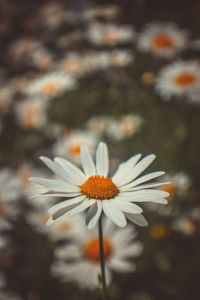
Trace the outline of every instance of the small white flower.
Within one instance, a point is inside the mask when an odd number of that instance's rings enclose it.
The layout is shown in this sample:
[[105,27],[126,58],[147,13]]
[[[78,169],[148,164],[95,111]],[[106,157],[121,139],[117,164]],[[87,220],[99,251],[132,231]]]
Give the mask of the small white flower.
[[107,133],[110,138],[116,140],[120,140],[126,137],[128,137],[132,135],[138,130],[142,120],[140,117],[129,114],[130,115],[126,115],[122,116],[119,120],[114,120],[111,122],[109,127],[107,127]]
[[112,52],[111,53],[111,65],[115,67],[121,67],[125,66],[130,63],[133,59],[133,55],[129,52],[131,51],[123,50],[116,50]]
[[19,125],[25,129],[39,129],[43,127],[46,123],[46,115],[47,103],[38,99],[33,99],[31,100],[25,100],[20,102],[16,104],[15,111],[16,111],[16,115]]
[[193,234],[199,227],[200,221],[200,210],[199,208],[195,208],[193,209],[188,211],[184,214],[176,218],[174,222],[172,224],[172,229],[176,231],[180,232],[184,234],[189,235]]
[[187,43],[187,34],[185,31],[178,29],[176,25],[172,23],[151,23],[146,25],[142,32],[139,34],[138,41],[138,49],[146,52],[150,52],[161,57],[171,57],[181,50],[185,48]]
[[27,95],[35,97],[40,97],[47,100],[55,97],[58,96],[67,90],[70,90],[74,88],[75,81],[74,78],[62,72],[51,72],[53,73],[48,73],[45,75],[32,81],[27,88],[26,93],[27,91]]
[[94,116],[87,122],[87,126],[92,133],[93,131],[95,135],[102,136],[106,132],[109,127],[111,122],[111,118],[107,116]]
[[44,156],[40,159],[58,176],[64,180],[55,180],[35,177],[30,179],[31,181],[39,184],[45,187],[50,191],[44,195],[53,196],[60,196],[68,199],[61,202],[52,207],[49,211],[52,215],[48,222],[50,224],[67,215],[72,216],[84,211],[88,209],[86,219],[86,223],[89,229],[93,228],[97,223],[102,212],[116,224],[120,227],[124,227],[128,224],[126,218],[139,225],[143,226],[148,225],[142,214],[143,210],[135,203],[148,202],[153,202],[163,204],[168,204],[165,198],[169,195],[167,192],[158,190],[153,188],[164,184],[162,183],[154,183],[142,184],[148,181],[158,177],[165,173],[161,171],[155,172],[137,178],[152,162],[156,156],[152,154],[147,156],[138,162],[142,154],[137,154],[124,163],[120,164],[116,172],[112,177],[108,177],[109,167],[109,161],[107,145],[101,142],[97,148],[96,157],[96,166],[94,163],[91,154],[86,146],[81,146],[81,158],[83,167],[82,171],[64,158],[57,157],[52,161]]
[[[75,235],[70,244],[59,247],[55,250],[56,261],[54,263],[52,267],[52,274],[55,276],[60,276],[65,281],[75,281],[83,288],[93,289],[98,287],[99,261],[100,263],[98,230],[93,231],[89,231],[83,228],[79,233]],[[104,225],[104,236],[103,240],[106,278],[107,284],[110,284],[112,278],[111,271],[122,273],[132,272],[135,271],[135,265],[131,260],[131,259],[140,255],[142,251],[142,247],[141,243],[134,240],[137,235],[133,226],[128,225],[124,230],[120,230],[115,227],[113,223],[107,220]]]
[[169,100],[170,97],[175,96],[187,96],[192,102],[192,94],[200,92],[200,64],[195,61],[178,61],[167,66],[162,69],[158,76],[156,80],[156,89],[165,100]]
[[98,141],[96,136],[90,132],[88,131],[84,131],[76,130],[78,131],[73,131],[69,134],[65,136],[59,138],[53,148],[53,154],[68,158],[77,164],[81,164],[81,157],[80,152],[82,144],[83,145],[87,146],[91,152],[93,154],[97,145]]
[[104,24],[98,23],[92,23],[88,29],[86,35],[89,41],[94,44],[99,46],[103,45],[110,46],[114,46],[116,45],[125,43],[130,42],[133,40],[135,34],[134,30],[132,26],[126,25]]
[[52,54],[46,49],[44,47],[40,47],[42,48],[37,49],[29,54],[29,63],[39,69],[45,71],[43,70],[48,70],[53,67],[54,63],[54,59]]
[[0,170],[0,203],[8,203],[15,202],[21,195],[21,188],[20,181],[15,172],[9,169],[9,168],[5,168]]
[[[51,216],[47,211],[48,211],[49,207],[53,204],[51,200],[51,203],[46,201],[45,204],[43,201],[43,204],[35,205],[34,210],[27,214],[26,219],[27,223],[28,223],[32,226],[40,233],[47,236],[50,240],[57,241],[59,240],[68,238],[74,235],[74,234],[81,229],[79,229],[82,224],[80,221],[80,216],[74,216],[73,218],[68,216],[59,220],[55,223],[55,226],[46,226],[46,223]],[[55,205],[55,200],[54,203]]]

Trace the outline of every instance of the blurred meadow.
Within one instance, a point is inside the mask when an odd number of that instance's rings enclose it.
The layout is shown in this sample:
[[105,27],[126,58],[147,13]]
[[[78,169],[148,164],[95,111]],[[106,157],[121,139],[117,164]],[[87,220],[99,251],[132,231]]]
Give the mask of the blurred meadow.
[[[32,198],[35,186],[28,179],[31,176],[53,178],[53,175],[39,159],[40,155],[52,158],[58,156],[66,158],[81,168],[80,145],[87,145],[93,155],[100,140],[107,143],[110,157],[110,173],[113,174],[119,163],[140,152],[144,156],[154,152],[156,159],[148,171],[163,170],[166,172],[161,181],[171,182],[158,188],[170,193],[168,205],[144,204],[144,215],[150,224],[145,228],[129,223],[126,230],[112,227],[106,237],[115,240],[107,253],[108,264],[117,247],[120,249],[120,240],[124,234],[128,244],[131,235],[135,246],[128,262],[120,265],[109,275],[108,300],[200,300],[199,275],[200,274],[200,2],[198,0],[115,0],[115,1],[93,0],[25,1],[0,0],[0,300],[101,299],[98,288],[98,278],[90,278],[95,262],[90,261],[91,253],[86,251],[83,238],[89,239],[88,234],[95,236],[95,230],[91,234],[80,218],[67,217],[47,227],[48,208],[59,201],[58,198],[44,197]],[[65,259],[64,250],[79,248],[82,257]],[[89,275],[80,275],[84,262]],[[119,246],[115,243],[119,235]],[[83,228],[83,234],[78,226]]]

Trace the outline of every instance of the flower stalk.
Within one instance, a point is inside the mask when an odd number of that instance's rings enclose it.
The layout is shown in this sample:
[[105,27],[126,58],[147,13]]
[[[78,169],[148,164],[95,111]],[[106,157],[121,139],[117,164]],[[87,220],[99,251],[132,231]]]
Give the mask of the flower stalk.
[[103,236],[102,219],[102,215],[99,219],[98,225],[99,233],[99,244],[100,262],[101,271],[100,282],[100,288],[102,296],[102,300],[106,300],[106,283],[105,268],[104,253],[103,240]]

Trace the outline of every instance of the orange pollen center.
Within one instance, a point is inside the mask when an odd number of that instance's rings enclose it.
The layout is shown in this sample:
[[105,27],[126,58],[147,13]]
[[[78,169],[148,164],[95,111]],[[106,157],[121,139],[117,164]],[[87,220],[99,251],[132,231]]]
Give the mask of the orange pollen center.
[[[89,260],[94,262],[98,262],[100,261],[99,244],[99,240],[100,239],[96,238],[87,243],[84,248],[84,256]],[[103,239],[103,240],[104,258],[107,259],[110,255],[112,252],[112,247],[109,241],[105,239]]]
[[106,199],[110,199],[115,197],[119,192],[119,191],[115,184],[113,183],[111,178],[96,175],[88,178],[81,187],[81,191],[85,194],[90,198],[95,199],[99,199],[101,200]]
[[197,79],[196,75],[188,72],[184,72],[175,77],[175,83],[180,86],[182,87],[186,87],[194,84],[197,80]]
[[80,61],[79,60],[75,58],[72,58],[68,60],[65,64],[64,68],[68,71],[74,73],[78,73],[80,71],[81,67]]
[[42,89],[42,93],[47,96],[50,96],[57,92],[59,89],[59,85],[56,83],[50,82],[52,83],[48,82],[50,83],[45,84]]
[[81,145],[74,145],[70,147],[70,152],[74,155],[79,155],[80,153],[80,151]]
[[46,213],[41,216],[41,220],[42,224],[46,224],[46,223],[51,216],[49,213]]
[[156,49],[161,49],[172,48],[174,46],[174,42],[172,38],[172,37],[168,36],[170,35],[160,34],[162,35],[158,35],[153,39],[152,43],[153,47],[158,48]]
[[161,187],[162,191],[163,189],[164,191],[169,193],[170,194],[169,197],[170,198],[175,194],[176,190],[176,188],[174,184],[172,183],[165,185]]

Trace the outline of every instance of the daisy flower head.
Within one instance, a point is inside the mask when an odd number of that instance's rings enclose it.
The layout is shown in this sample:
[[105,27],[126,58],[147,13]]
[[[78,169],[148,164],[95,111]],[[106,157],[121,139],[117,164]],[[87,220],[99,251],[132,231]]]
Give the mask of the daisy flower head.
[[15,108],[17,120],[20,126],[25,129],[39,129],[43,127],[46,123],[46,115],[47,103],[43,101],[40,100],[42,99],[33,99],[29,100],[25,100],[18,103],[17,103]]
[[82,145],[86,145],[88,147],[92,154],[93,154],[97,145],[98,141],[98,140],[95,134],[94,134],[89,131],[85,131],[75,130],[77,131],[72,131],[72,132],[59,138],[55,145],[54,144],[53,151],[55,155],[57,155],[68,158],[78,165],[81,164],[81,147]]
[[155,87],[158,92],[163,98],[165,100],[169,100],[170,97],[174,96],[178,97],[182,96],[186,96],[190,101],[194,101],[192,95],[200,92],[200,64],[196,61],[178,61],[167,66],[162,69],[155,81]]
[[96,165],[86,145],[81,147],[81,158],[83,170],[81,170],[65,159],[57,157],[53,161],[46,157],[40,157],[43,162],[58,176],[64,180],[56,180],[34,177],[29,179],[32,181],[46,187],[49,191],[47,196],[60,196],[67,199],[53,206],[49,211],[52,215],[46,224],[50,224],[67,215],[72,216],[87,210],[86,223],[89,229],[94,228],[103,212],[110,219],[119,227],[124,227],[128,224],[126,218],[135,223],[142,226],[148,225],[142,214],[143,209],[133,202],[153,202],[163,204],[167,204],[165,197],[169,196],[168,192],[152,189],[164,183],[151,183],[143,184],[145,182],[158,177],[165,173],[161,171],[151,173],[138,178],[138,177],[152,162],[156,156],[152,154],[147,156],[138,162],[141,157],[141,153],[132,157],[127,161],[119,165],[118,169],[112,177],[108,177],[109,169],[109,163],[108,150],[106,144],[102,142],[97,146],[96,157]]
[[107,133],[110,138],[116,140],[120,140],[124,138],[129,137],[135,133],[139,128],[142,122],[142,119],[138,116],[133,115],[131,114],[130,114],[122,116],[119,120],[113,120],[110,124],[110,125],[107,129]]
[[98,46],[113,46],[130,42],[133,40],[135,33],[133,28],[129,25],[120,25],[110,24],[92,23],[88,29],[86,35],[89,41],[94,44]]
[[74,88],[75,83],[75,79],[69,75],[65,74],[66,73],[54,71],[32,81],[27,88],[26,92],[28,96],[37,97],[41,97],[42,99],[49,100],[60,95],[66,91],[66,90],[70,90]]
[[[89,231],[83,228],[81,231],[72,238],[72,240],[69,244],[61,246],[55,249],[55,255],[56,259],[52,267],[52,274],[55,276],[60,276],[65,281],[73,281],[78,283],[81,288],[93,289],[98,287],[98,279],[100,258],[99,247],[99,239],[97,230]],[[129,225],[123,230],[119,230],[111,221],[107,220],[104,224],[104,235],[103,242],[105,265],[106,265],[105,269],[107,281],[107,285],[111,282],[112,278],[111,270],[118,273],[127,273],[135,271],[136,267],[132,259],[140,255],[142,251],[142,245],[140,242],[133,240],[136,238],[137,234],[133,226]]]
[[187,33],[184,31],[179,29],[175,24],[171,23],[159,23],[156,22],[154,23],[147,24],[143,30],[139,35],[138,40],[138,49],[145,52],[150,52],[158,56],[162,57],[169,58],[173,56],[180,51],[186,47],[187,39]]
[[199,207],[197,207],[190,210],[186,212],[186,213],[182,215],[177,217],[172,224],[172,229],[178,232],[180,232],[186,235],[191,235],[195,233],[199,227],[200,223],[200,211]]

